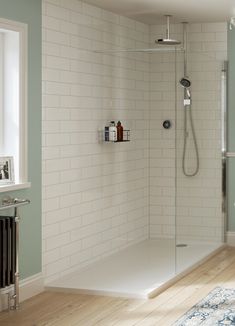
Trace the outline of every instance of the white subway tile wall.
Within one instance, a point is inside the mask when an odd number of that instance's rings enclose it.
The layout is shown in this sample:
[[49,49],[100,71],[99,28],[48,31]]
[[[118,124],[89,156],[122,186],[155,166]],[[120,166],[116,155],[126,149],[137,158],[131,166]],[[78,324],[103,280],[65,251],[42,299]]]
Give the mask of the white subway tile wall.
[[[148,54],[102,54],[93,51],[122,47],[149,47],[149,26],[145,25],[86,4],[76,0],[44,0],[43,5],[43,215],[43,266],[46,282],[73,271],[127,246],[148,238],[149,214],[148,142],[149,106],[149,73],[150,63]],[[131,143],[109,144],[100,141],[100,132],[110,120],[121,120],[125,129],[131,129]]]
[[[177,64],[175,68],[175,54],[155,54],[151,56],[150,91],[150,219],[150,237],[171,237],[176,235],[177,242],[192,241],[199,241],[218,242],[222,241],[223,231],[223,222],[221,212],[221,121],[221,73],[223,61],[227,59],[227,23],[206,23],[204,24],[188,24],[188,75],[192,83],[192,109],[200,157],[200,171],[196,177],[185,177],[182,172],[183,138],[183,123],[184,119],[183,98],[183,90],[179,84],[179,80],[183,77],[183,54],[177,54]],[[186,162],[187,171],[192,172],[195,167],[195,153],[191,130],[188,139]],[[150,31],[152,44],[164,31],[165,26],[153,25]],[[172,37],[182,41],[182,24],[174,24],[172,28]],[[162,129],[162,123],[166,118],[173,121],[173,128],[168,130]],[[178,86],[175,90],[175,80]],[[177,95],[177,100],[175,103],[175,95]],[[175,138],[175,127],[177,131]]]
[[[183,117],[183,91],[177,83],[183,73],[183,55],[178,53],[175,60],[175,53],[135,54],[107,54],[95,52],[115,48],[137,48],[154,46],[154,41],[165,34],[165,25],[148,26],[89,5],[77,0],[43,0],[43,212],[43,266],[46,283],[74,271],[130,245],[148,238],[160,238],[173,237],[177,231],[177,241],[220,241],[223,229],[221,211],[220,110],[220,80],[222,63],[226,58],[226,23],[189,24],[189,76],[192,81],[193,109],[200,159],[200,172],[196,177],[188,178],[182,175]],[[100,138],[101,131],[110,120],[121,120],[125,128],[131,129],[131,142],[120,144],[104,144]],[[194,165],[193,140],[189,137],[187,161],[189,171]],[[182,40],[182,24],[174,24],[172,37]],[[169,118],[174,126],[168,130],[162,129],[162,122]]]

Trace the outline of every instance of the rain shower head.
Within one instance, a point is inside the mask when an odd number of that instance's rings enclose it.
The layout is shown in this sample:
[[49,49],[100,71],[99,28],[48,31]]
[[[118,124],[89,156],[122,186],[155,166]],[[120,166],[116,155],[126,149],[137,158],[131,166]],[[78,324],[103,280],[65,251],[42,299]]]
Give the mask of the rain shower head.
[[156,44],[165,45],[170,45],[174,46],[172,45],[177,45],[181,44],[181,42],[173,39],[165,38],[163,39],[159,39],[155,41]]
[[167,19],[167,25],[166,34],[166,38],[159,39],[155,41],[156,44],[163,45],[169,45],[174,46],[172,45],[177,45],[181,44],[181,42],[177,40],[173,39],[170,38],[170,19],[171,15],[165,15],[165,16]]

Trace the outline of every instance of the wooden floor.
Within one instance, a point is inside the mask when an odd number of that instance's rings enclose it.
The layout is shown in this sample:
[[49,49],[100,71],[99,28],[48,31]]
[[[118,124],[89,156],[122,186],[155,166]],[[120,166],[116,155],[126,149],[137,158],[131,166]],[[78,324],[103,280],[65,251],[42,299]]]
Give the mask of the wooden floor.
[[141,326],[153,326],[151,325],[165,326],[170,325],[195,304],[208,294],[208,293],[217,286],[223,286],[227,288],[235,287],[235,248],[227,247],[220,252],[205,263],[183,278],[167,290],[154,299],[146,300],[125,299],[62,293],[45,292],[21,304],[20,310],[16,312],[4,312],[0,313],[0,326],[76,326],[74,325],[89,326],[97,325],[102,326],[115,325],[128,326],[134,325]]

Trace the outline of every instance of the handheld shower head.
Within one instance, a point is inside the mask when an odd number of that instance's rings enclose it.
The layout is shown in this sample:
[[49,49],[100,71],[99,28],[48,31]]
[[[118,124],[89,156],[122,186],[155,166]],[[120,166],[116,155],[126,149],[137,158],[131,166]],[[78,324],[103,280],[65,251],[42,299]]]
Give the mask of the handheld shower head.
[[191,86],[191,82],[188,78],[184,77],[180,79],[180,83],[182,87],[187,88],[189,88]]
[[181,86],[185,89],[186,89],[187,94],[190,99],[191,97],[190,91],[191,81],[186,77],[184,77],[179,80],[181,81],[179,81]]

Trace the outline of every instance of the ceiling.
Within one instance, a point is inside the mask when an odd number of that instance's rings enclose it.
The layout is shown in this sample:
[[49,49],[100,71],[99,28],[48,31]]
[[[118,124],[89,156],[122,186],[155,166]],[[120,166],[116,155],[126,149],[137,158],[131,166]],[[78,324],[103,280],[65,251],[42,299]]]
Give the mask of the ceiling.
[[168,14],[173,15],[173,22],[180,22],[184,21],[191,22],[215,22],[228,21],[233,16],[235,16],[235,0],[83,0],[85,2],[110,11],[136,20],[148,24],[155,24],[162,23],[166,20],[161,19],[163,15]]

